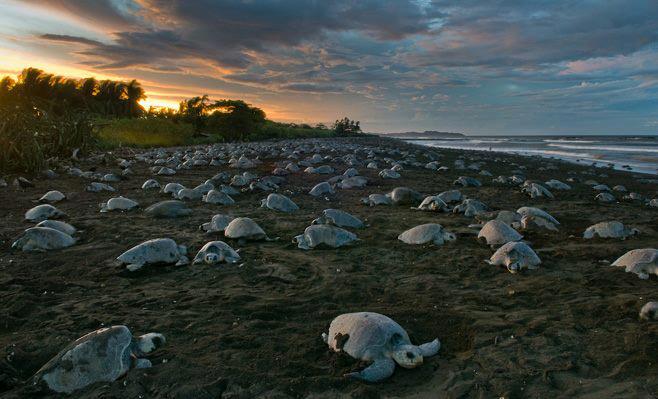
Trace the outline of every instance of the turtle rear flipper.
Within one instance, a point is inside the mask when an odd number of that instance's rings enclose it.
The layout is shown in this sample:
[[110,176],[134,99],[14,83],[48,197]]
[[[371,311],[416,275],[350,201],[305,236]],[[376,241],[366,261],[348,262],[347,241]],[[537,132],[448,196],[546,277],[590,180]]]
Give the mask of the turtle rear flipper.
[[362,371],[345,374],[345,377],[372,383],[384,380],[390,377],[393,373],[395,369],[395,361],[389,358],[383,358],[377,360]]

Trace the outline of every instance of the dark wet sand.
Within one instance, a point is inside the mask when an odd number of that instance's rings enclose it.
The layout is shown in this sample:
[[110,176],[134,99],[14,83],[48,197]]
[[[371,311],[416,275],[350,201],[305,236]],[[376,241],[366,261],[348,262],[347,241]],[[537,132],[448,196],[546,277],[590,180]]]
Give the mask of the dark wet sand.
[[[485,187],[461,189],[464,194],[478,198],[492,208],[513,210],[524,205],[542,207],[562,222],[560,233],[531,233],[524,235],[544,262],[539,269],[515,275],[483,262],[493,253],[467,227],[473,220],[460,215],[411,211],[408,207],[365,207],[358,199],[366,194],[387,192],[397,186],[407,186],[429,195],[453,188],[452,181],[460,175],[477,177],[477,172],[453,170],[453,160],[464,151],[433,150],[444,155],[440,163],[452,167],[448,173],[406,168],[400,180],[382,180],[374,169],[358,168],[372,182],[365,189],[341,190],[329,201],[308,196],[308,189],[327,177],[302,173],[290,176],[280,192],[291,197],[302,209],[290,216],[259,207],[264,192],[236,195],[237,205],[225,207],[192,202],[193,216],[171,220],[154,220],[140,212],[100,214],[98,204],[117,194],[84,192],[88,181],[62,174],[57,180],[37,180],[35,189],[0,188],[0,351],[0,397],[57,397],[30,386],[29,377],[71,340],[105,325],[126,324],[136,335],[152,331],[164,333],[168,343],[151,357],[154,368],[130,371],[126,377],[112,383],[97,383],[70,396],[89,398],[268,398],[401,397],[491,398],[656,397],[658,390],[658,323],[638,322],[638,311],[645,302],[658,299],[658,283],[654,275],[648,282],[606,265],[630,249],[657,246],[658,212],[639,203],[596,204],[594,190],[580,182],[570,191],[555,191],[556,200],[530,200],[515,187],[492,186],[484,176]],[[345,355],[330,352],[319,336],[339,313],[365,310],[384,313],[402,324],[416,344],[438,337],[443,344],[440,353],[415,370],[397,369],[392,379],[374,386],[346,380],[341,375],[364,366]],[[243,266],[212,267],[202,265],[149,267],[129,275],[111,261],[127,249],[150,238],[169,237],[188,247],[192,256],[204,243],[221,235],[206,235],[197,228],[217,212],[251,217],[280,241],[229,245],[242,249]],[[29,225],[22,216],[49,189],[58,189],[70,197],[56,206],[69,214],[67,221],[81,230],[79,245],[45,254],[10,251],[11,242]],[[590,178],[609,185],[621,184],[648,197],[656,197],[657,184],[641,184],[631,174],[507,155],[468,153],[485,161],[484,167],[495,175],[511,175],[511,161],[526,165],[528,178],[543,181],[555,178],[565,181],[569,171],[593,171],[610,177],[576,174],[584,180]],[[325,208],[340,208],[362,218],[370,226],[357,232],[362,241],[351,248],[301,251],[289,241]],[[433,221],[458,234],[458,241],[442,246],[406,246],[395,238],[407,228]],[[582,240],[585,227],[604,220],[618,220],[641,230],[644,234],[627,240]],[[129,180],[112,184],[122,195],[138,201],[144,207],[169,197],[156,192],[143,192],[139,187],[152,174],[142,162]],[[228,167],[200,167],[157,180],[195,186]],[[362,139],[363,143],[407,146],[401,142]],[[270,158],[257,170],[261,176],[274,169]],[[99,166],[99,172],[120,171],[115,165]],[[558,171],[539,171],[539,166],[558,165]],[[335,164],[341,174],[348,166]],[[81,168],[86,171],[91,165],[82,161]]]

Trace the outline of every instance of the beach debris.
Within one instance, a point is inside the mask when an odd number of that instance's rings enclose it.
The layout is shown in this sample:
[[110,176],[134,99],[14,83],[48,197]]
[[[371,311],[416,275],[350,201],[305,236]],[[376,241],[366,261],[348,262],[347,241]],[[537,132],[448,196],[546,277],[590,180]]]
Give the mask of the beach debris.
[[412,228],[405,231],[398,236],[398,240],[399,240],[407,244],[418,245],[429,243],[439,246],[447,242],[455,240],[456,238],[455,234],[447,231],[440,224],[432,223],[424,224]]
[[583,238],[587,239],[591,239],[597,236],[600,238],[619,238],[623,239],[638,234],[639,230],[627,227],[622,223],[618,221],[607,221],[594,224],[586,229],[583,234]]
[[521,240],[524,237],[506,223],[498,219],[494,219],[487,222],[481,229],[478,234],[478,239],[484,240],[488,245],[497,246],[505,244],[509,242]]
[[334,225],[340,227],[359,228],[363,228],[364,226],[363,222],[358,218],[344,211],[336,209],[325,209],[320,217],[312,221],[312,224],[329,224]]
[[37,251],[41,252],[50,250],[54,250],[66,248],[75,244],[76,240],[68,234],[60,230],[48,227],[33,227],[25,230],[23,234],[12,244],[12,248],[19,249],[23,251]]
[[520,270],[526,268],[531,270],[536,269],[541,262],[541,260],[530,246],[522,242],[515,241],[513,242],[509,242],[500,247],[486,262],[492,265],[501,266],[505,266],[510,273],[516,273]]
[[268,195],[265,199],[261,200],[261,207],[262,207],[287,213],[290,213],[298,210],[299,208],[291,199],[285,196],[280,194],[273,193]]
[[441,347],[438,339],[417,346],[412,344],[406,331],[397,323],[385,315],[371,312],[358,312],[339,315],[330,324],[328,333],[322,333],[322,339],[333,351],[346,353],[355,359],[371,363],[368,367],[358,372],[348,373],[344,377],[370,382],[378,382],[386,379],[392,375],[395,369],[396,363],[402,367],[411,369],[422,365],[425,358],[436,355]]
[[338,248],[352,243],[358,240],[357,236],[355,234],[336,226],[325,224],[314,224],[306,228],[303,234],[295,236],[292,241],[294,243],[301,249],[307,250],[315,248],[319,246],[324,246],[334,248]]
[[126,269],[130,271],[136,271],[149,264],[166,264],[185,265],[190,262],[186,256],[187,250],[185,246],[176,244],[175,241],[169,238],[155,238],[136,245],[116,258],[120,265],[126,265]]
[[55,203],[63,200],[67,198],[66,197],[65,195],[59,191],[55,190],[51,190],[46,193],[41,197],[40,197],[38,201],[42,203]]
[[140,205],[136,201],[120,196],[109,199],[107,202],[100,204],[100,212],[106,213],[112,211],[129,211],[135,209]]
[[658,275],[658,250],[653,248],[644,248],[642,249],[635,249],[629,251],[617,259],[611,266],[624,267],[626,272],[631,272],[637,274],[640,279],[648,279],[651,273]]
[[142,357],[166,343],[163,334],[149,333],[135,338],[128,328],[122,325],[118,325],[97,330],[83,336],[67,346],[35,373],[35,383],[45,383],[49,389],[55,392],[69,394],[97,382],[112,382],[124,375],[132,368],[148,368],[152,366],[151,361]]
[[150,206],[145,209],[145,213],[150,216],[156,218],[174,218],[191,215],[192,211],[184,202],[176,200],[168,200],[164,201],[158,202]]
[[640,320],[646,320],[644,321],[654,320],[658,320],[658,302],[651,301],[642,306],[641,311],[640,309],[639,316]]
[[223,241],[212,241],[205,244],[199,251],[193,260],[193,264],[206,263],[204,264],[212,265],[224,262],[229,263],[237,263],[240,259],[239,253]]
[[38,222],[42,221],[46,219],[55,219],[65,217],[66,215],[65,213],[53,206],[49,204],[41,204],[43,205],[38,205],[28,210],[25,214],[25,220],[32,222]]

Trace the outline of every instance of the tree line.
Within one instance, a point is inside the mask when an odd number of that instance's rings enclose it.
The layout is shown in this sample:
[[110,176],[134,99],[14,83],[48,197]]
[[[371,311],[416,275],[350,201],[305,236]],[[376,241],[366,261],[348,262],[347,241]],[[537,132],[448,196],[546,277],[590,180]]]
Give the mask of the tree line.
[[198,96],[181,101],[178,110],[165,108],[145,110],[139,102],[147,97],[145,91],[137,80],[124,81],[110,80],[98,80],[92,77],[80,79],[74,79],[48,73],[36,68],[25,68],[16,79],[6,76],[0,80],[0,108],[23,107],[27,110],[38,109],[51,116],[64,116],[71,113],[83,113],[102,118],[160,118],[167,119],[175,123],[186,123],[192,125],[197,135],[205,134],[218,135],[229,141],[273,136],[289,135],[286,131],[293,129],[300,129],[308,131],[329,132],[335,135],[347,136],[361,133],[360,123],[346,118],[337,120],[330,129],[321,123],[314,126],[303,124],[283,124],[267,120],[265,112],[241,100],[226,99],[212,100],[206,95]]

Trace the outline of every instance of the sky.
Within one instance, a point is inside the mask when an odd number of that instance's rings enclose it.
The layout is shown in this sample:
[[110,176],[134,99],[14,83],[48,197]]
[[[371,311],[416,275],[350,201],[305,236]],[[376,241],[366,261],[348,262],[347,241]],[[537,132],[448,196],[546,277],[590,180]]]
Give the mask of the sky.
[[566,134],[658,134],[658,0],[641,0],[267,0],[0,0],[0,75],[15,75],[28,65],[66,76],[140,80],[149,96],[144,105],[177,107],[179,100],[206,93],[212,98],[242,99],[265,110],[270,119],[287,122],[328,123],[344,116],[359,120],[367,132],[390,132],[436,130],[485,135]]

